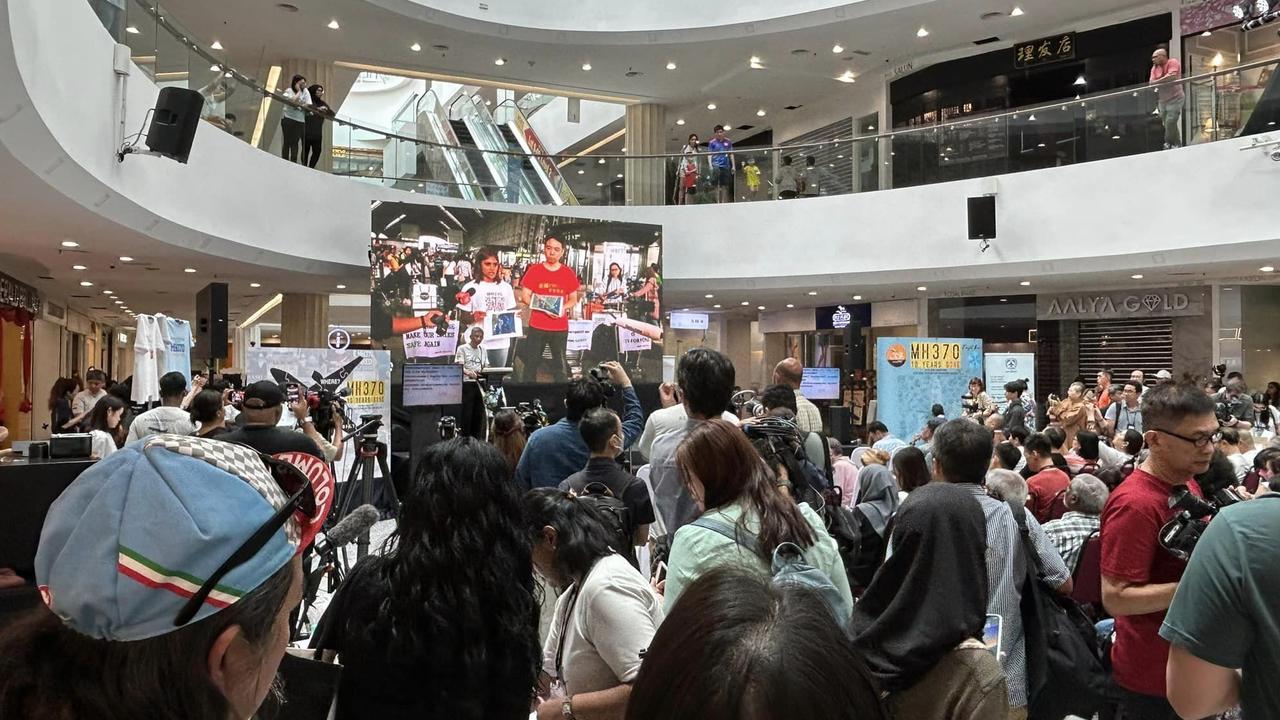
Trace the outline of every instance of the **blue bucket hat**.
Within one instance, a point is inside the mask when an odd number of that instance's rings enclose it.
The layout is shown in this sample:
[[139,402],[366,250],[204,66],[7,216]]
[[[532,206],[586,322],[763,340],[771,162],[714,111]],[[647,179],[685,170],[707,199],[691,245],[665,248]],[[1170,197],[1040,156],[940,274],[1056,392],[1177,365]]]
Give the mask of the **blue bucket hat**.
[[[46,604],[72,629],[89,637],[117,641],[135,641],[175,631],[175,619],[190,599],[233,553],[290,501],[265,460],[252,448],[198,437],[159,435],[128,446],[86,470],[51,506],[44,523],[35,562],[36,578]],[[316,502],[312,514],[294,513],[249,560],[233,568],[219,579],[191,621],[197,621],[228,607],[265,582],[311,542],[329,511],[334,480],[326,465],[306,455],[294,464],[310,483]]]

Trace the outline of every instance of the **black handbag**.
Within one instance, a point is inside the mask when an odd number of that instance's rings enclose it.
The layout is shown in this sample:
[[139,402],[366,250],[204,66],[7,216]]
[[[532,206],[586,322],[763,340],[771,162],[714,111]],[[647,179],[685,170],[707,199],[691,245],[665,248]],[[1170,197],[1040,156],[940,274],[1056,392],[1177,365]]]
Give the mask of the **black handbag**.
[[1009,504],[1019,527],[1022,550],[1026,558],[1026,575],[1022,589],[1021,605],[1026,651],[1026,670],[1029,720],[1058,720],[1069,715],[1090,718],[1105,706],[1111,694],[1111,682],[1101,660],[1094,625],[1074,601],[1058,593],[1044,581],[1044,572],[1026,523],[1025,507]]

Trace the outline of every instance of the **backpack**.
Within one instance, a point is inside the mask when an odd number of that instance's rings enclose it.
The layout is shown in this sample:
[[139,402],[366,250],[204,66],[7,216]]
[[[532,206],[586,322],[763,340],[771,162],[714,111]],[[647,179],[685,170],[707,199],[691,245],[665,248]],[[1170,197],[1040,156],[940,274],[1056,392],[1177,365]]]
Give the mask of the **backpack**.
[[1059,718],[1071,715],[1090,717],[1103,708],[1111,692],[1109,677],[1103,665],[1094,625],[1075,602],[1048,587],[1043,580],[1044,571],[1028,530],[1025,507],[1010,503],[1010,508],[1020,530],[1022,552],[1026,560],[1026,574],[1022,584],[1021,608],[1026,648],[1026,670],[1028,701],[1028,716],[1034,718]]
[[[776,588],[799,587],[814,593],[825,601],[838,623],[843,626],[852,615],[852,606],[843,597],[825,572],[807,563],[799,546],[790,542],[782,542],[774,549],[771,565],[771,584]],[[730,539],[755,556],[759,557],[759,546],[756,537],[748,533],[740,533],[736,527],[718,519],[708,517],[704,515],[691,524],[713,531]]]
[[610,537],[610,547],[625,558],[638,569],[638,561],[635,555],[633,540],[636,527],[630,510],[622,500],[614,496],[611,490],[602,482],[592,482],[587,484],[577,496],[578,500],[592,507]]
[[859,567],[862,548],[862,531],[860,513],[855,513],[852,509],[844,507],[841,488],[833,485],[822,493],[823,503],[815,511],[822,520],[827,531],[836,542],[837,549],[851,586],[854,584],[855,570]]

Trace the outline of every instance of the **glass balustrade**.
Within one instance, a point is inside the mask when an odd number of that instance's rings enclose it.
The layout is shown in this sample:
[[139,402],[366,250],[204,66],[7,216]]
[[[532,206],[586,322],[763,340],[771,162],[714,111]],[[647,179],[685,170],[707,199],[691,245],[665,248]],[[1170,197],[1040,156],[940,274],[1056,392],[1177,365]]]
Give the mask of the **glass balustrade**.
[[[945,118],[934,124],[873,132],[811,144],[736,148],[731,152],[644,154],[547,154],[528,122],[528,115],[552,100],[551,96],[531,93],[490,110],[479,97],[461,95],[447,109],[432,90],[406,103],[389,127],[375,127],[340,117],[326,118],[329,134],[318,169],[359,181],[433,196],[535,205],[697,204],[788,200],[899,188],[1042,169],[1225,140],[1274,128],[1280,118],[1275,102],[1262,102],[1280,60],[1271,58],[1158,86],[1147,85],[1081,96],[1061,102],[980,115]],[[288,81],[273,67],[262,81],[226,64],[224,54],[200,44],[159,6],[140,0],[127,0],[121,14],[107,0],[89,0],[89,5],[118,40],[128,45],[135,65],[158,86],[196,89],[205,99],[202,120],[266,152],[282,154],[281,116],[290,103],[278,90]]]

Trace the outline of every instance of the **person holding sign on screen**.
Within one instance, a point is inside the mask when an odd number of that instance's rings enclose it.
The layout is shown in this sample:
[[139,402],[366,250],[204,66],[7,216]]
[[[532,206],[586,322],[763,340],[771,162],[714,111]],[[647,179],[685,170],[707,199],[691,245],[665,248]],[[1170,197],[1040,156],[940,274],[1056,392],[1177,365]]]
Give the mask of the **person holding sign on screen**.
[[502,265],[496,249],[486,245],[475,254],[474,267],[478,269],[479,277],[463,286],[462,293],[468,296],[466,300],[458,305],[458,310],[470,312],[472,322],[485,328],[487,336],[482,346],[487,353],[487,365],[499,367],[507,365],[512,335],[518,334],[518,325],[515,320],[517,303],[512,286],[502,278]]
[[568,329],[568,311],[576,304],[581,283],[572,269],[560,263],[565,251],[563,242],[555,236],[548,236],[544,241],[544,262],[528,267],[521,281],[519,302],[531,309],[528,331],[518,354],[524,365],[517,377],[523,382],[535,382],[545,348],[550,345],[553,368],[553,382],[564,382],[567,378],[565,357]]

